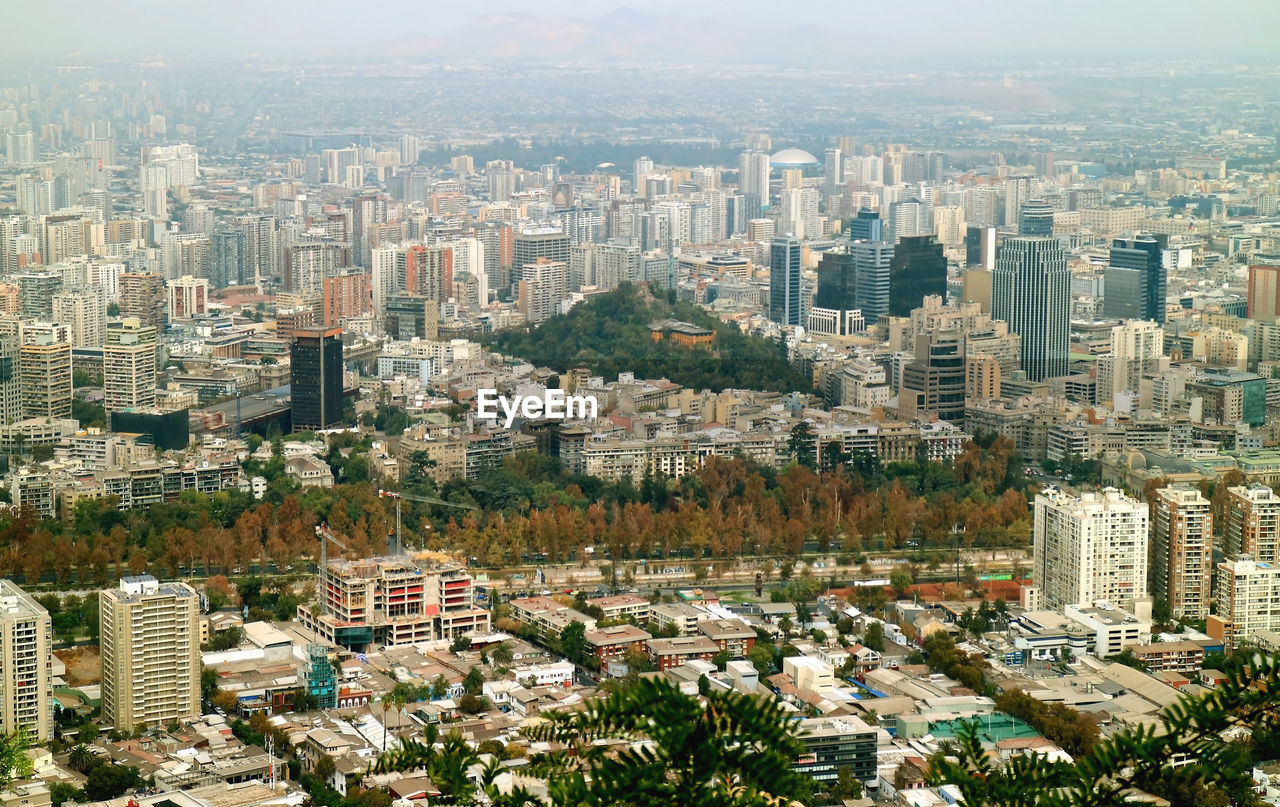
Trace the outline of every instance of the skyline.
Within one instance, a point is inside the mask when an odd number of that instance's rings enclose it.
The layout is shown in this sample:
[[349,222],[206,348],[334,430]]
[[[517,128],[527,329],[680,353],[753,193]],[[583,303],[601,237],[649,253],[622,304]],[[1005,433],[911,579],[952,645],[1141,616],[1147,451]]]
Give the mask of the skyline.
[[[904,21],[898,8],[856,0],[848,3],[797,0],[781,18],[775,6],[758,1],[706,0],[690,15],[688,4],[662,0],[646,3],[644,13],[625,3],[595,6],[569,0],[549,0],[531,11],[527,4],[498,0],[431,9],[429,18],[420,5],[398,0],[379,5],[380,15],[353,15],[331,0],[287,0],[267,6],[234,0],[211,7],[187,7],[180,16],[157,0],[125,0],[109,18],[82,0],[54,0],[48,4],[12,9],[13,30],[26,32],[9,47],[10,57],[156,58],[236,58],[377,61],[384,55],[393,60],[491,61],[545,54],[545,60],[624,61],[637,55],[661,61],[721,61],[756,55],[760,63],[860,66],[868,61],[925,64],[958,57],[962,62],[1095,57],[1203,61],[1268,59],[1272,39],[1280,29],[1280,7],[1262,0],[1230,0],[1214,7],[1221,25],[1205,25],[1206,17],[1188,2],[1163,3],[1143,0],[1117,5],[1091,0],[1066,5],[1008,0],[957,2],[922,0],[919,10]],[[1225,24],[1249,18],[1250,25]]]

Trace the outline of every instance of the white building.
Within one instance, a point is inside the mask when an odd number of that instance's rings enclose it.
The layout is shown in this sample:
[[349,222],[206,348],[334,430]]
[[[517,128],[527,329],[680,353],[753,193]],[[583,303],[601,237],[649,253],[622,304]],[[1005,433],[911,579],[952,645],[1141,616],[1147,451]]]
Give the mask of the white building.
[[1114,488],[1082,493],[1078,498],[1052,486],[1036,496],[1033,535],[1033,574],[1039,590],[1040,607],[1056,611],[1070,605],[1087,608],[1103,601],[1123,606],[1147,596],[1149,507]]

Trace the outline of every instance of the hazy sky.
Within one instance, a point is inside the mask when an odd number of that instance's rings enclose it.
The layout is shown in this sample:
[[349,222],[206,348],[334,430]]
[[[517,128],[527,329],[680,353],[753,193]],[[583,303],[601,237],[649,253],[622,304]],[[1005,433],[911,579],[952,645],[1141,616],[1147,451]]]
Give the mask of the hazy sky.
[[[750,21],[763,27],[811,24],[849,28],[851,40],[880,33],[920,50],[1001,51],[1016,42],[1018,51],[1121,51],[1128,47],[1176,58],[1223,60],[1242,50],[1266,52],[1280,41],[1280,3],[1275,0],[977,0],[767,0],[636,0],[633,5],[648,14]],[[73,52],[138,56],[190,53],[275,53],[365,46],[409,35],[445,33],[480,15],[502,12],[532,13],[541,16],[595,17],[628,3],[605,0],[469,0],[374,0],[365,4],[348,0],[130,0],[41,0],[21,3],[7,0],[5,46],[13,51],[61,54]]]

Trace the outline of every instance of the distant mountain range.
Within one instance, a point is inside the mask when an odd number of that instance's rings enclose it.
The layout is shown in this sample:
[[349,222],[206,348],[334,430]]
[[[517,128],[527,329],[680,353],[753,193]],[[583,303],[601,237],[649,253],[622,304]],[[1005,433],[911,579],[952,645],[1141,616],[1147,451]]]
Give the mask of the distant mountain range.
[[673,63],[757,64],[805,67],[847,67],[893,49],[898,43],[882,39],[876,45],[877,54],[867,51],[867,37],[859,38],[856,50],[849,32],[784,20],[769,28],[728,20],[651,15],[623,7],[596,18],[549,17],[523,13],[498,13],[481,16],[450,32],[410,34],[364,50],[382,56],[408,60],[478,62],[507,61],[617,63]]

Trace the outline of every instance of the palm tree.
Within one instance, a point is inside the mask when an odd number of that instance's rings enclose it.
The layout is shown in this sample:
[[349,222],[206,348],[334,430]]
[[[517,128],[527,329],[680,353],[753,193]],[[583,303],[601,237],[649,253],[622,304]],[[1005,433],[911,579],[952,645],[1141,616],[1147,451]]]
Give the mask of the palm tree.
[[560,745],[564,749],[535,759],[528,771],[546,779],[551,804],[602,805],[625,803],[634,807],[670,807],[673,803],[739,807],[747,805],[785,804],[805,793],[806,780],[790,768],[804,748],[797,736],[798,728],[775,703],[737,692],[712,691],[701,700],[681,693],[677,687],[666,680],[642,679],[578,711],[548,713],[546,722],[526,730],[531,739]]
[[783,616],[778,621],[777,625],[783,636],[784,643],[789,641],[790,634],[793,628],[792,620],[788,616]]
[[86,773],[94,764],[96,757],[87,745],[83,743],[79,743],[71,749],[69,756],[69,763],[72,768],[81,773]]

